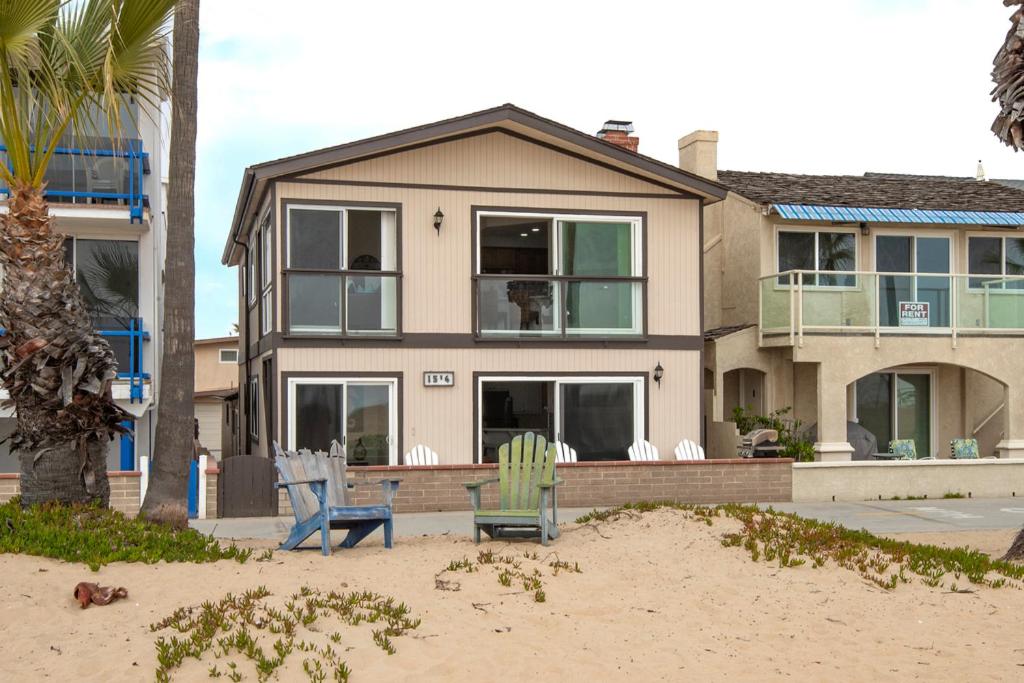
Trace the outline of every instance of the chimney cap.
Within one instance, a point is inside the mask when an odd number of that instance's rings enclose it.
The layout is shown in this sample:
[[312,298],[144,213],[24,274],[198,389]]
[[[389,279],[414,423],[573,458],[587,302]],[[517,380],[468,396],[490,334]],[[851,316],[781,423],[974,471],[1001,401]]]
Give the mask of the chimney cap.
[[626,133],[631,133],[635,131],[631,120],[607,120],[597,134],[600,135],[607,132],[618,131]]

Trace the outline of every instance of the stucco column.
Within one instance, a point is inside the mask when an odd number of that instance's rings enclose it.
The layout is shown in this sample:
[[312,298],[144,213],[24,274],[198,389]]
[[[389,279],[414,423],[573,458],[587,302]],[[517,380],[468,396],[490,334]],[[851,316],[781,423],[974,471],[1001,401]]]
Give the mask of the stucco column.
[[847,384],[837,377],[834,371],[830,372],[831,363],[817,363],[817,415],[818,441],[814,445],[817,461],[848,461],[852,459],[853,448],[847,440]]
[[1000,458],[1024,458],[1024,389],[1019,384],[1015,386],[1008,386],[1004,388],[1004,438],[996,446]]
[[724,373],[720,371],[716,367],[714,375],[713,402],[712,421],[717,422],[723,422],[725,418],[724,413],[724,395],[723,393]]

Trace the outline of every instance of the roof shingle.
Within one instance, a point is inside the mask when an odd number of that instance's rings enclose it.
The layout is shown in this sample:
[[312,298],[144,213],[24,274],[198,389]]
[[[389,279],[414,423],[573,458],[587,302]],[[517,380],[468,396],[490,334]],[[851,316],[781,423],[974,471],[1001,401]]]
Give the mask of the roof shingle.
[[836,175],[810,175],[764,172],[718,171],[719,182],[738,194],[761,203],[882,208],[1008,212],[1024,212],[1024,191],[996,182],[954,177],[902,175],[896,174],[866,174],[862,176]]

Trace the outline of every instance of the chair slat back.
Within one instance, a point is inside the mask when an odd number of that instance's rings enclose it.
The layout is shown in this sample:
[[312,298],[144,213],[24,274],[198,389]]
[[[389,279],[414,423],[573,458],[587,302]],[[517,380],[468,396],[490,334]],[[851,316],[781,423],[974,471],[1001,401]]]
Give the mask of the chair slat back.
[[555,449],[557,463],[574,463],[578,461],[576,449],[574,449],[564,442],[557,441],[552,444]]
[[345,450],[335,439],[331,445],[329,454],[318,452],[317,455],[321,460],[326,471],[328,481],[327,486],[328,500],[330,507],[343,507],[348,505],[347,498],[347,458]]
[[438,454],[428,447],[422,444],[417,444],[414,448],[404,455],[404,464],[408,466],[432,466],[440,464]]
[[[284,482],[302,481],[310,478],[306,473],[305,465],[297,453],[284,451],[275,441],[273,445],[276,454],[275,462],[279,475]],[[300,523],[305,521],[314,515],[319,509],[318,501],[310,488],[304,484],[300,486],[290,486],[286,488],[296,521]]]
[[979,448],[977,440],[973,438],[967,439],[954,439],[950,441],[951,451],[951,457],[954,459],[979,459],[980,455]]
[[[315,479],[325,479],[329,507],[344,507],[347,503],[347,467],[344,449],[334,440],[329,454],[321,451],[314,453],[307,449],[302,449],[297,452],[284,450],[274,441],[275,464],[283,481],[287,482],[304,481]],[[287,487],[289,498],[297,521],[301,523],[319,512],[319,503],[310,486],[304,485]]]
[[550,447],[544,437],[528,431],[526,434],[517,436],[509,443],[502,444],[499,448],[499,503],[502,510],[528,510],[539,509],[540,499],[540,484],[554,481],[556,453],[554,446]]
[[659,452],[657,448],[645,440],[637,440],[628,449],[628,453],[630,461],[655,461],[660,459]]
[[705,460],[705,455],[703,448],[698,444],[688,439],[683,439],[676,446],[674,452],[677,460]]

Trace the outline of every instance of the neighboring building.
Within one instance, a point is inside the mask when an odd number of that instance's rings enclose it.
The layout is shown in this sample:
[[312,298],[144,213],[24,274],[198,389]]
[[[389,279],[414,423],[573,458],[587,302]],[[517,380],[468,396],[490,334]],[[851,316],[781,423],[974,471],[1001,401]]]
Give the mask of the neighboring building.
[[[155,401],[161,346],[162,280],[165,246],[164,186],[163,181],[165,134],[161,125],[162,113],[126,96],[122,116],[122,137],[115,139],[105,127],[105,117],[95,115],[96,127],[91,136],[79,136],[70,132],[52,160],[46,177],[46,195],[58,229],[67,234],[65,260],[73,265],[82,294],[99,331],[112,346],[118,361],[118,377],[112,388],[114,400],[135,418],[128,423],[133,433],[111,441],[107,467],[112,470],[137,470],[139,456],[150,454],[155,425]],[[20,466],[10,453],[8,442],[0,445],[0,472],[17,472]],[[4,409],[0,416],[0,438],[11,433],[15,427],[14,409]],[[6,188],[0,188],[0,210],[6,211]]]
[[238,336],[198,340],[194,341],[194,410],[195,417],[198,421],[200,445],[204,448],[217,460],[237,452],[238,426],[234,410],[237,404],[235,400],[238,394],[239,368],[239,353]]
[[816,424],[816,450],[820,460],[849,459],[848,422],[856,422],[874,434],[882,451],[892,438],[914,439],[918,453],[949,458],[949,440],[964,437],[978,439],[982,454],[1024,458],[1024,357],[1020,354],[1024,317],[1024,192],[1003,184],[972,179],[898,175],[826,176],[716,171],[716,132],[701,131],[679,141],[684,168],[730,187],[728,198],[705,210],[705,369],[709,438],[716,453],[733,449],[733,425],[725,424],[733,407],[746,405],[762,413],[787,407],[806,425]]
[[[494,461],[497,445],[530,430],[572,444],[582,460],[627,459],[626,447],[635,439],[650,439],[669,458],[678,439],[701,439],[701,207],[726,195],[721,185],[636,153],[636,141],[627,122],[609,122],[597,138],[509,105],[490,110],[246,168],[223,261],[239,267],[244,451],[265,454],[274,439],[289,447],[327,448],[332,438],[345,443],[351,464],[399,464],[403,453],[420,442],[439,452],[442,464]],[[652,379],[659,365],[664,375],[657,385]]]

